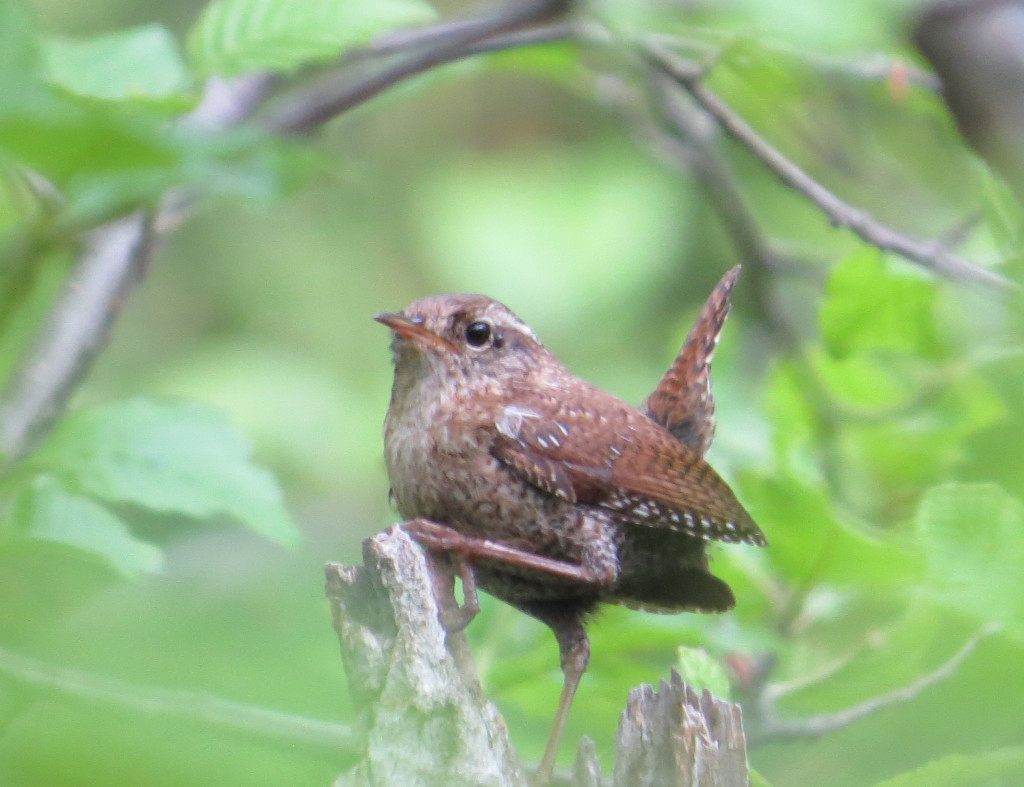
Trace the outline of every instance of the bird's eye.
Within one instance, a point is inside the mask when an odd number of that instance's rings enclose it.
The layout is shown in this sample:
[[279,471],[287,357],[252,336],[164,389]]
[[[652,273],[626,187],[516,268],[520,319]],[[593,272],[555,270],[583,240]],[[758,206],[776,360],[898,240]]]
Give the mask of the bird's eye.
[[491,327],[487,322],[481,321],[476,321],[471,323],[466,327],[465,334],[467,343],[474,347],[483,347],[491,338],[492,333]]

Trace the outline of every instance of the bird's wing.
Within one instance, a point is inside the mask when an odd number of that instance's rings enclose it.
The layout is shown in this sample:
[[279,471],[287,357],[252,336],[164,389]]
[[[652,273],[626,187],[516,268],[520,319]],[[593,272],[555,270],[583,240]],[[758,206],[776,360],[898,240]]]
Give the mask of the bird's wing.
[[506,407],[495,425],[496,433],[491,453],[511,471],[538,489],[566,500],[609,510],[620,520],[637,525],[675,530],[705,539],[765,545],[764,536],[727,485],[702,458],[653,421],[624,402],[580,381],[578,386],[536,395],[536,402],[526,398],[520,405]]

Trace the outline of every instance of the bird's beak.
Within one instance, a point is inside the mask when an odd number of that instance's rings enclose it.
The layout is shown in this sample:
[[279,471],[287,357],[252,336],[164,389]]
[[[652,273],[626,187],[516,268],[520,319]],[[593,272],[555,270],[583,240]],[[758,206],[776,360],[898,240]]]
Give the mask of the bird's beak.
[[426,328],[421,320],[411,319],[396,313],[382,313],[375,315],[373,319],[387,326],[399,337],[412,342],[423,349],[431,349],[442,350],[454,353],[458,350],[452,343]]

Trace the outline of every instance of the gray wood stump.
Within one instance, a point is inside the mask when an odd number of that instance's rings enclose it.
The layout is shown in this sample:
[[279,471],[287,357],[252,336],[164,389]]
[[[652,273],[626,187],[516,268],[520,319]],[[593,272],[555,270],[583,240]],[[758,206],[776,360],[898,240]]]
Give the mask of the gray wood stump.
[[739,706],[716,698],[706,689],[700,695],[685,683],[676,671],[672,670],[669,681],[662,681],[657,692],[647,684],[631,690],[616,736],[616,758],[614,781],[615,787],[631,785],[663,785],[675,787],[733,787],[749,785],[749,778],[741,710]]
[[[336,780],[337,787],[360,786],[389,787],[393,785],[514,786],[527,784],[524,770],[516,754],[503,718],[483,695],[462,634],[447,635],[439,622],[434,583],[424,552],[396,526],[364,542],[364,566],[326,565],[327,593],[362,737],[360,763]],[[740,707],[692,691],[674,671],[669,682],[663,681],[658,691],[644,685],[632,691],[616,739],[615,785],[698,785],[710,787],[745,787],[749,784]],[[592,741],[582,740],[571,776],[556,775],[556,781],[586,787],[612,783],[602,777]]]

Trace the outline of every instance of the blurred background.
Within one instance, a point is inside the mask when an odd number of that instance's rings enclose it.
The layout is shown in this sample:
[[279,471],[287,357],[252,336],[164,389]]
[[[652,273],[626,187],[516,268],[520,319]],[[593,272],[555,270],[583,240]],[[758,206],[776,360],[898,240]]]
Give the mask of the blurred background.
[[[1001,624],[941,681],[828,734],[773,737],[772,718],[747,710],[767,738],[750,751],[752,768],[775,785],[870,785],[925,767],[962,771],[962,781],[903,781],[898,784],[1011,784],[1021,773],[1023,674],[1019,559],[1023,559],[1020,312],[994,291],[939,279],[904,259],[879,253],[829,222],[733,141],[710,135],[772,253],[772,265],[750,265],[700,178],[650,145],[629,90],[640,89],[628,53],[562,42],[470,59],[435,70],[375,99],[303,141],[303,176],[276,198],[209,197],[166,239],[73,404],[77,409],[136,397],[196,401],[221,413],[251,443],[254,461],[276,476],[303,540],[290,551],[229,520],[122,508],[133,532],[165,552],[162,570],[126,580],[86,553],[29,542],[0,549],[0,646],[55,665],[149,689],[190,691],[325,721],[350,721],[353,714],[323,592],[323,562],[359,563],[361,541],[397,520],[388,503],[380,433],[392,382],[387,332],[370,318],[430,293],[485,292],[520,314],[573,372],[630,401],[641,402],[675,355],[703,301],[725,269],[747,261],[714,367],[719,429],[710,457],[766,532],[770,548],[717,547],[712,565],[736,590],[738,609],[724,616],[656,616],[610,608],[592,625],[593,657],[568,724],[563,765],[581,734],[593,737],[607,771],[617,721],[629,688],[699,661],[713,687],[738,699],[762,698],[765,680],[778,691],[778,714],[790,720],[835,713],[908,686],[944,665],[990,619]],[[907,42],[910,0],[854,3],[731,0],[638,7],[634,16],[601,2],[585,11],[628,31],[649,24],[715,53],[708,83],[766,138],[852,204],[905,233],[946,243],[977,264],[1019,271],[1020,209],[1005,187],[965,145],[935,90],[912,79],[924,62]],[[201,716],[173,718],[11,679],[0,682],[0,782],[13,785],[326,784],[352,763],[324,745],[249,735]],[[523,759],[538,760],[561,685],[557,648],[546,627],[488,598],[468,633],[485,688],[503,712]],[[202,2],[34,0],[37,23],[48,34],[81,38],[154,22],[183,42],[205,6]],[[440,16],[468,12],[472,5],[437,3]]]

